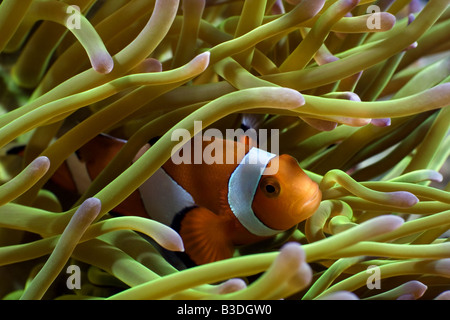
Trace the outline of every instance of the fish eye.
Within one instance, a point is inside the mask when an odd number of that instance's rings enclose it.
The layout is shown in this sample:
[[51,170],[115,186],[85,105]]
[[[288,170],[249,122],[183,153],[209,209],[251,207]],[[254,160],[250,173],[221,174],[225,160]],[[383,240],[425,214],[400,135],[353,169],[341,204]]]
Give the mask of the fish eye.
[[265,178],[263,178],[260,184],[260,187],[266,196],[270,198],[279,196],[280,190],[280,186],[278,182],[275,178],[269,177]]

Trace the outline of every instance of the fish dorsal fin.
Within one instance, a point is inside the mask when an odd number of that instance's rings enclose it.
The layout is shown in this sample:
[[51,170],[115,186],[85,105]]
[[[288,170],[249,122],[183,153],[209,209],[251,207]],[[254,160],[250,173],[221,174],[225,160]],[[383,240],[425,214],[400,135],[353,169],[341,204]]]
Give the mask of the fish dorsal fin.
[[198,265],[226,259],[232,257],[234,251],[234,247],[229,237],[227,230],[227,220],[222,216],[217,215],[204,207],[194,207],[186,213],[180,224],[180,228],[179,232],[183,240],[186,253],[192,261]]

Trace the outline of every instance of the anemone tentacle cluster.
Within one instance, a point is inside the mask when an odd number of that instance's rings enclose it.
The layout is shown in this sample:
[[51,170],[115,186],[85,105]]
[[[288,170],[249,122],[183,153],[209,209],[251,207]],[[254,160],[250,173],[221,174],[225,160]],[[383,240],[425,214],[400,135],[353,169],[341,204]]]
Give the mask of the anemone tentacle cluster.
[[[448,161],[450,150],[450,0],[174,0],[19,0],[0,1],[0,250],[0,297],[7,299],[450,299],[450,191]],[[128,197],[169,159],[177,141],[172,141],[171,133],[182,128],[195,135],[194,121],[223,130],[236,127],[242,114],[257,114],[260,128],[279,129],[280,152],[294,156],[310,178],[319,184],[323,197],[317,212],[305,222],[269,240],[238,248],[234,258],[181,270],[174,267],[160,250],[183,251],[183,241],[173,229],[150,219],[135,216],[113,217],[108,213]],[[71,154],[102,132],[129,141],[82,195],[69,200],[48,187],[50,178]],[[138,150],[154,136],[162,138],[129,167]],[[17,146],[25,146],[22,157],[7,152]]]

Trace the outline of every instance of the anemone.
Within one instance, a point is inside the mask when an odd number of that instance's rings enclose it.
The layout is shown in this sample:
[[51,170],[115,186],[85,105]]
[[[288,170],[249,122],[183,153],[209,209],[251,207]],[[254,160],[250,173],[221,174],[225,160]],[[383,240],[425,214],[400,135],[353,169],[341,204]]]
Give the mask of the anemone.
[[[433,299],[448,299],[450,290],[450,194],[448,165],[450,109],[450,17],[449,0],[387,0],[240,0],[134,0],[128,1],[74,0],[70,1],[6,0],[0,1],[0,73],[2,78],[0,108],[0,295],[5,299]],[[117,217],[109,214],[169,159],[178,142],[170,138],[175,129],[187,129],[192,137],[199,132],[193,121],[202,121],[203,128],[235,128],[243,112],[260,116],[260,128],[279,129],[280,153],[292,154],[312,180],[319,184],[323,197],[318,210],[306,221],[270,239],[238,248],[233,258],[190,268],[175,268],[162,251],[183,251],[183,241],[173,229],[150,219],[135,216]],[[47,187],[54,172],[74,152],[101,132],[128,140],[124,147],[83,194],[73,200]],[[134,154],[154,136],[162,137],[129,167]],[[8,149],[25,145],[22,158],[8,153]],[[73,281],[70,269],[80,272],[78,283]]]

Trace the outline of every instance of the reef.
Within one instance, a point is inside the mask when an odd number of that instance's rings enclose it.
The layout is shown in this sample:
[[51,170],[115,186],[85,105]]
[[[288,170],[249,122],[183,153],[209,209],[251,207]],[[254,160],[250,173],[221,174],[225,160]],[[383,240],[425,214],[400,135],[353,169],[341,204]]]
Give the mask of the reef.
[[[450,152],[450,15],[449,0],[285,0],[128,0],[103,1],[99,0],[3,0],[0,4],[0,295],[3,299],[435,299],[450,299],[450,192],[448,159]],[[185,269],[174,268],[164,252],[184,250],[182,240],[173,229],[150,219],[131,216],[119,217],[108,214],[168,160],[177,141],[170,140],[173,131],[182,128],[195,135],[194,121],[202,121],[203,128],[235,128],[242,114],[257,115],[260,128],[279,129],[280,152],[294,156],[310,178],[318,183],[324,197],[317,212],[305,222],[269,240],[238,248],[234,258]],[[47,187],[54,172],[75,151],[102,132],[127,140],[127,144],[82,195],[70,200]],[[130,167],[133,155],[154,136],[162,137]],[[25,146],[22,157],[7,152],[16,146]]]

